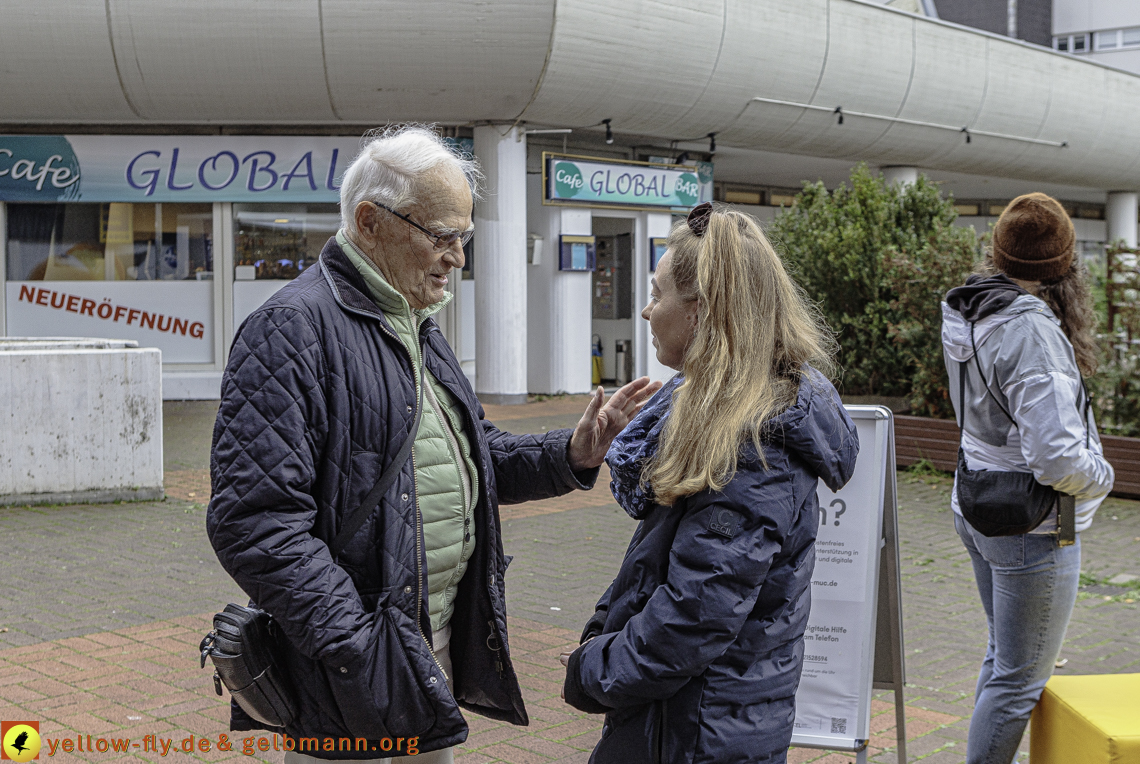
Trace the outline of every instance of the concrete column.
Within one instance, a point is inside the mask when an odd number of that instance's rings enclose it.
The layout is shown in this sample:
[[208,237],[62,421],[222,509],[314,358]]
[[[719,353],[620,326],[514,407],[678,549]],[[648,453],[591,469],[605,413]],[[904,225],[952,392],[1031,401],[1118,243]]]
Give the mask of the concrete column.
[[474,217],[476,236],[474,260],[476,335],[476,393],[485,404],[525,404],[527,392],[527,312],[526,143],[523,128],[489,124],[474,128],[474,150],[488,181],[483,200],[476,205]]
[[[550,376],[552,392],[584,393],[592,390],[590,349],[592,333],[592,274],[588,272],[559,271],[555,239],[552,243],[552,253],[549,272],[551,277],[549,310],[550,314]],[[592,214],[589,209],[560,208],[560,233],[570,235],[592,235]]]
[[880,169],[888,184],[912,185],[917,181],[918,171],[918,167],[908,166],[884,166]]
[[1123,239],[1127,247],[1136,248],[1138,240],[1138,192],[1109,192],[1107,196],[1106,213],[1107,244]]

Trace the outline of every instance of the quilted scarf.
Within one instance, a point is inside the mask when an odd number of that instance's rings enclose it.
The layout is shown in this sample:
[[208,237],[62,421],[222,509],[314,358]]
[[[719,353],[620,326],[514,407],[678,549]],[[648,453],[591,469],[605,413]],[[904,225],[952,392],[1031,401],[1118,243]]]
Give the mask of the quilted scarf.
[[674,392],[683,381],[683,375],[677,374],[662,387],[645,405],[639,413],[621,433],[613,440],[605,459],[611,473],[611,490],[619,505],[633,518],[639,520],[643,519],[655,505],[650,487],[641,487],[641,476],[644,465],[657,451],[660,434],[668,417]]

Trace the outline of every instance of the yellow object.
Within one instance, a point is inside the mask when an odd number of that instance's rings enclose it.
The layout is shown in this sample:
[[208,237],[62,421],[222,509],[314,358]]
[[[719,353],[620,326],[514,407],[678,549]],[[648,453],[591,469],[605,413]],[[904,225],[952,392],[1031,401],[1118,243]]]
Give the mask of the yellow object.
[[1140,764],[1140,673],[1134,674],[1076,676],[1055,676],[1050,679],[1031,717],[1030,760],[1033,764]]
[[592,385],[600,385],[602,380],[604,369],[603,358],[600,356],[592,356]]

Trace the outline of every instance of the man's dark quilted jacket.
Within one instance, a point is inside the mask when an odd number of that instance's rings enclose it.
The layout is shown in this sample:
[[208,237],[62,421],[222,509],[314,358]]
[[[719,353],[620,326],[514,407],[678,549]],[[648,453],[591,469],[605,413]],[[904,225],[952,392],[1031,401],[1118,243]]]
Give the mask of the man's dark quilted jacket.
[[[300,714],[285,731],[292,737],[418,737],[421,752],[463,743],[468,732],[459,706],[502,721],[529,723],[507,646],[504,588],[506,566],[496,506],[559,495],[592,484],[598,471],[571,472],[566,455],[569,429],[537,436],[502,433],[489,422],[436,323],[428,318],[419,330],[427,370],[460,401],[475,450],[481,491],[476,511],[476,547],[460,586],[451,622],[454,698],[429,647],[425,553],[410,458],[377,509],[334,562],[327,546],[398,451],[412,423],[417,402],[411,359],[377,307],[367,296],[362,279],[333,239],[326,244],[319,263],[282,289],[242,325],[234,344],[223,380],[221,405],[214,432],[211,470],[213,491],[206,527],[220,562],[257,605],[272,614],[286,635],[285,664],[295,686]],[[259,727],[235,705],[232,729]],[[377,753],[322,753],[325,758],[376,758]]]

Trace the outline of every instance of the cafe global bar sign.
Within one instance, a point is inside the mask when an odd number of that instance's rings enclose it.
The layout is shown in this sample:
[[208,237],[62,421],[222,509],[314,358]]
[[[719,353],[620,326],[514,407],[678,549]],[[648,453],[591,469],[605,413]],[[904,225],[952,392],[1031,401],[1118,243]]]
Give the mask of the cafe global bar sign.
[[687,209],[702,202],[713,200],[712,163],[700,163],[696,166],[628,162],[544,153],[544,204],[639,208]]

